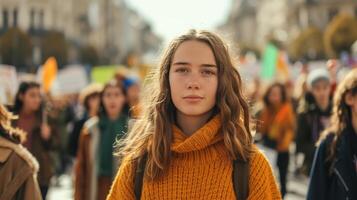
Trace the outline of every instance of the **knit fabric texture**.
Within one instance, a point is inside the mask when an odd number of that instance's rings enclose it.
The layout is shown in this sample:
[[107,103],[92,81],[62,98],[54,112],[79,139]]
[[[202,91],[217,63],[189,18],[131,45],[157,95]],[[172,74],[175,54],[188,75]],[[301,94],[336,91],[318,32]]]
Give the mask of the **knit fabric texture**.
[[[186,136],[178,127],[173,126],[174,139],[171,147],[173,156],[169,168],[164,176],[156,180],[152,181],[144,178],[141,199],[145,200],[152,199],[211,199],[236,200],[232,177],[233,165],[223,141],[223,134],[219,130],[221,123],[217,115],[191,136]],[[254,146],[254,152],[250,160],[249,181],[249,200],[273,200],[281,198],[271,167],[263,154]],[[134,178],[136,165],[125,158],[119,169],[107,199],[112,200],[135,200],[134,187]]]

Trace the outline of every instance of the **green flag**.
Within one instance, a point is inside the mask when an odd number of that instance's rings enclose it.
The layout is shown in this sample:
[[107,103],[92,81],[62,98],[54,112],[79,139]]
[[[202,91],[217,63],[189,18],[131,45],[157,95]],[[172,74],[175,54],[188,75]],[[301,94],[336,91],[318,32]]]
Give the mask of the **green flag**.
[[276,67],[278,54],[278,50],[273,44],[269,43],[266,48],[263,56],[262,71],[262,78],[265,79],[270,79],[274,77],[276,71]]
[[91,74],[92,82],[100,83],[104,84],[110,80],[113,79],[116,72],[118,68],[118,66],[97,66],[92,69]]

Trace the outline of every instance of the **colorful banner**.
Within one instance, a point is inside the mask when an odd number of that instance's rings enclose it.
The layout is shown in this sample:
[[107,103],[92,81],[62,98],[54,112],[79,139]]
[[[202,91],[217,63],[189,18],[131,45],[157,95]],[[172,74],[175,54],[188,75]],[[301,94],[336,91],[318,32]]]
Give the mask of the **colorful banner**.
[[84,66],[78,65],[70,65],[68,66],[67,66],[63,69],[59,71],[56,79],[53,84],[51,88],[51,93],[55,96],[59,96],[69,94],[79,93],[81,90],[89,84],[86,70]]
[[92,82],[101,83],[103,84],[114,78],[114,76],[118,68],[117,66],[98,66],[93,68],[91,74],[91,78]]
[[58,68],[56,59],[53,57],[51,57],[47,59],[45,63],[42,67],[42,84],[44,92],[47,93],[50,91],[52,85],[56,78],[57,74],[57,70]]
[[278,55],[279,52],[277,48],[272,44],[268,44],[264,52],[262,63],[262,74],[261,74],[263,79],[272,79],[274,76],[276,72],[276,68]]
[[4,104],[12,104],[18,87],[18,82],[16,69],[14,66],[6,65],[0,65],[0,102]]

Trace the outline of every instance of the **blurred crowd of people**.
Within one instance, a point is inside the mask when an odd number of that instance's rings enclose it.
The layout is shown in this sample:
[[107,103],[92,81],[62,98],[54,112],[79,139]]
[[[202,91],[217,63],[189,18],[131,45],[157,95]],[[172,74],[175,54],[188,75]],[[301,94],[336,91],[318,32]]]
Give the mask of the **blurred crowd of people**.
[[[16,144],[20,143],[37,159],[39,167],[36,167],[36,162],[28,158],[29,173],[39,171],[37,178],[33,176],[27,176],[26,185],[20,195],[36,195],[38,190],[45,200],[49,187],[64,173],[73,174],[74,188],[74,199],[78,200],[93,199],[105,199],[108,193],[115,174],[120,161],[113,155],[115,144],[127,131],[130,125],[140,114],[140,104],[139,99],[141,87],[140,80],[134,79],[119,73],[104,85],[93,83],[84,88],[81,93],[64,97],[53,97],[41,94],[41,87],[38,83],[29,81],[21,83],[15,98],[15,102],[6,108],[14,114],[10,114],[1,106],[1,127],[0,148],[5,138]],[[290,161],[295,161],[295,176],[310,176],[311,184],[308,194],[308,199],[324,199],[325,195],[335,195],[336,199],[340,199],[342,193],[351,193],[353,187],[357,185],[355,177],[357,173],[356,134],[351,134],[357,127],[356,121],[357,103],[357,73],[356,69],[352,69],[349,75],[338,81],[336,75],[339,67],[335,59],[326,63],[326,68],[313,69],[308,67],[307,62],[302,65],[299,77],[295,82],[271,82],[267,88],[263,88],[259,80],[255,81],[256,88],[252,91],[245,91],[251,104],[251,111],[256,123],[256,142],[261,144],[275,151],[277,155],[276,162],[282,197],[288,192],[287,179]],[[6,161],[5,154],[0,153],[0,162]],[[333,192],[328,190],[330,182],[335,185]],[[5,186],[0,183],[0,195]],[[0,174],[4,170],[0,166]],[[38,181],[39,188],[35,188]],[[25,189],[32,188],[30,192]],[[335,149],[341,150],[336,153]],[[320,147],[315,145],[321,143]]]
[[[51,184],[58,184],[58,178],[65,173],[72,173],[72,167],[74,173],[75,199],[93,199],[97,192],[100,198],[104,200],[109,191],[112,180],[118,166],[118,162],[113,156],[114,143],[122,137],[128,128],[129,119],[135,119],[140,109],[138,104],[140,89],[140,84],[137,79],[125,77],[122,73],[117,73],[113,79],[104,85],[97,83],[90,84],[78,94],[65,96],[54,97],[49,94],[42,94],[40,84],[33,81],[27,81],[20,83],[14,104],[6,107],[17,119],[11,119],[11,126],[24,131],[23,140],[17,141],[35,157],[39,164],[38,183],[42,198],[46,199],[47,193]],[[94,179],[97,174],[99,179]]]
[[[351,189],[356,182],[357,167],[356,162],[353,158],[357,152],[349,152],[349,158],[345,157],[345,167],[349,168],[350,176],[344,171],[344,176],[337,174],[329,174],[327,168],[331,167],[327,161],[332,160],[336,161],[337,158],[328,157],[324,152],[320,155],[316,154],[317,145],[327,134],[336,135],[334,141],[341,138],[341,131],[348,129],[348,132],[356,132],[356,128],[352,129],[352,115],[354,111],[353,105],[346,105],[345,98],[346,94],[354,96],[353,92],[356,88],[357,78],[356,69],[341,68],[336,60],[329,60],[324,68],[311,69],[305,62],[301,67],[301,72],[292,88],[291,82],[284,83],[276,82],[270,84],[261,97],[262,104],[256,103],[253,107],[253,112],[256,118],[257,142],[275,151],[277,155],[276,164],[278,168],[281,193],[283,198],[287,192],[287,178],[290,160],[294,162],[294,174],[296,178],[307,177],[311,179],[309,190],[308,199],[327,199],[328,194],[335,199],[341,199],[348,194],[356,198],[355,193],[351,194]],[[351,142],[343,144],[343,148],[354,149],[357,145],[356,140],[351,140]],[[331,192],[331,181],[330,177],[333,177],[335,183],[333,192]],[[337,71],[343,73],[341,80],[337,80]],[[341,183],[345,187],[338,186],[336,177],[342,181]],[[251,95],[256,98],[257,91],[252,91]],[[344,179],[350,180],[346,186]],[[345,75],[351,70],[350,74],[346,78]],[[289,155],[293,155],[293,159],[289,159]],[[256,99],[253,99],[254,102],[260,102]],[[330,152],[331,156],[337,155]],[[322,147],[327,150],[330,147]],[[332,118],[333,112],[336,117]],[[337,126],[340,128],[330,129]],[[344,105],[342,110],[340,104]],[[349,82],[347,87],[345,82]],[[295,92],[291,92],[293,88]],[[336,145],[332,148],[336,149]]]

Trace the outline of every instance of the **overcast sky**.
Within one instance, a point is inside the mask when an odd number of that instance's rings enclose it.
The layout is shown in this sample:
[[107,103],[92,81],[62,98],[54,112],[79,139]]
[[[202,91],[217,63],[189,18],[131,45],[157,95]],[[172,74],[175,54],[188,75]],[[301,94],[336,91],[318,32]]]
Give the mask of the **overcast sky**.
[[229,13],[232,0],[125,0],[129,6],[138,12],[142,16],[146,18],[150,22],[155,33],[159,35],[167,42],[177,35],[186,31],[191,28],[204,29],[212,30],[226,20]]

